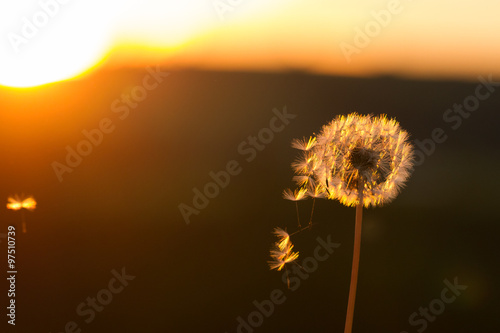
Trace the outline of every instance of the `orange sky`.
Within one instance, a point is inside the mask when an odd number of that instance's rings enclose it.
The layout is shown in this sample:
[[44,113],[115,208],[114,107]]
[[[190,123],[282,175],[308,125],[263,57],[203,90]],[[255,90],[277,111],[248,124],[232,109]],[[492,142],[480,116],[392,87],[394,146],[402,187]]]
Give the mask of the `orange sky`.
[[0,6],[0,84],[17,86],[38,84],[72,77],[98,64],[107,56],[106,66],[114,67],[159,64],[169,67],[196,67],[221,69],[262,70],[302,69],[331,74],[352,75],[394,74],[403,76],[464,78],[473,80],[480,74],[499,74],[500,46],[496,43],[500,34],[500,22],[496,17],[500,10],[500,3],[488,0],[458,2],[449,0],[434,1],[420,0],[359,1],[279,0],[268,1],[260,0],[114,0],[105,1],[91,0],[81,2],[65,0],[24,0],[13,3],[4,1]]

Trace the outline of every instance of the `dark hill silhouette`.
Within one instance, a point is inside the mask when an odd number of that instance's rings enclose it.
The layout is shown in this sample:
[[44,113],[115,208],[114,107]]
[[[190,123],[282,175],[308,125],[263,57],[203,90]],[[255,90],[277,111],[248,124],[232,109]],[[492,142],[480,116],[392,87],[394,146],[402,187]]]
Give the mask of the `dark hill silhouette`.
[[[303,258],[312,255],[318,235],[342,244],[295,292],[287,291],[279,273],[269,271],[266,262],[274,226],[296,228],[295,207],[281,198],[281,190],[292,185],[291,165],[297,153],[290,145],[291,139],[310,135],[337,115],[351,112],[385,114],[396,118],[415,140],[429,140],[437,127],[448,137],[416,169],[407,186],[392,205],[366,211],[354,331],[387,332],[415,331],[420,326],[410,326],[407,317],[440,295],[444,279],[457,280],[470,287],[429,326],[428,332],[488,332],[496,316],[498,289],[495,278],[499,224],[495,208],[498,186],[500,90],[493,93],[455,130],[443,118],[445,111],[474,93],[479,82],[399,79],[395,77],[349,78],[299,73],[242,73],[189,70],[173,71],[135,107],[115,112],[113,102],[142,82],[147,70],[102,71],[80,79],[28,90],[0,89],[1,194],[4,198],[19,191],[34,195],[39,204],[36,211],[26,215],[29,233],[19,236],[19,302],[18,319],[20,331],[63,331],[67,321],[76,321],[85,332],[153,332],[236,332],[238,315],[246,319],[255,308],[253,302],[268,299],[273,288],[283,290],[287,300],[265,319],[258,332],[314,332],[341,331],[344,324],[352,250],[354,210],[334,202],[320,201],[316,205],[314,230],[299,235],[295,245]],[[137,278],[88,324],[75,312],[76,306],[107,286],[112,270],[124,268]],[[186,225],[178,206],[182,203],[193,206],[194,187],[200,190],[234,159],[242,170]],[[113,132],[94,137],[99,143],[58,181],[53,162],[66,165],[67,147],[74,149],[87,137],[81,132],[97,129],[106,117]],[[287,112],[296,116],[251,159],[238,148],[249,149],[248,139],[270,125],[274,108],[282,112],[286,105]],[[7,224],[19,225],[19,215],[0,209],[5,232]],[[309,217],[310,201],[300,205],[303,218]]]

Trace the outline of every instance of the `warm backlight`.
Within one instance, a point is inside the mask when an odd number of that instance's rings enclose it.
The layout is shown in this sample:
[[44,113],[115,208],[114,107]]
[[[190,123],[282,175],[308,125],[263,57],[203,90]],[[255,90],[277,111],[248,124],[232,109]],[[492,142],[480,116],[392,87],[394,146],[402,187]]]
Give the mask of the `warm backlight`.
[[297,69],[332,74],[363,76],[383,73],[416,76],[447,76],[475,78],[480,74],[498,74],[497,60],[500,54],[500,48],[491,42],[500,26],[496,17],[500,5],[493,1],[479,5],[475,2],[459,3],[449,0],[437,2],[387,1],[352,2],[326,1],[320,3],[294,0],[86,0],[19,0],[15,1],[0,1],[0,85],[15,87],[30,87],[77,77],[98,65],[105,59],[111,67],[156,65],[174,68],[190,67],[232,70],[280,70]]
[[113,22],[112,7],[101,3],[97,8],[95,1],[85,3],[54,0],[30,3],[30,1],[18,2],[1,2],[0,7],[1,34],[3,38],[0,42],[0,85],[15,87],[31,87],[72,78],[81,74],[98,64],[105,56],[109,48],[109,41],[111,37],[111,22]]

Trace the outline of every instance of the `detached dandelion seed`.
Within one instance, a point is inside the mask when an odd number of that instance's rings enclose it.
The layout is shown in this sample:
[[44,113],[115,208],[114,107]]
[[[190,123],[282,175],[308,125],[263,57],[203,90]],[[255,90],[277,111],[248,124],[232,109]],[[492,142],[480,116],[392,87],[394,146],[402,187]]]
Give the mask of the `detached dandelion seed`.
[[24,213],[24,209],[31,211],[35,210],[37,203],[34,198],[30,196],[24,199],[21,198],[24,196],[20,196],[16,195],[13,197],[8,197],[7,209],[10,209],[16,211],[21,210],[22,220],[22,225],[23,233],[26,233],[27,231]]
[[[350,287],[345,327],[345,333],[350,333],[352,329],[360,253],[362,217],[363,207],[378,206],[389,203],[396,197],[410,175],[413,167],[413,146],[408,142],[409,134],[400,127],[398,122],[383,115],[378,117],[364,116],[353,113],[346,116],[339,116],[323,127],[317,136],[291,142],[293,147],[301,150],[301,156],[291,165],[296,174],[294,178],[300,188],[294,192],[288,190],[284,192],[285,199],[297,201],[300,191],[305,191],[304,196],[313,198],[313,210],[315,198],[323,198],[338,200],[344,205],[356,207],[354,248]],[[312,211],[311,213],[310,226],[312,222]]]
[[270,253],[272,260],[268,261],[270,269],[276,269],[279,271],[283,269],[287,263],[291,263],[297,259],[299,254],[298,252],[293,252],[292,250],[294,246],[291,244],[287,245],[282,251],[276,243],[270,251]]
[[290,240],[290,235],[284,230],[280,228],[275,228],[273,232],[280,239],[274,243],[270,251],[270,255],[272,260],[268,261],[271,270],[275,269],[280,271],[285,267],[287,274],[287,283],[289,287],[288,271],[286,267],[286,264],[294,262],[298,258],[299,254],[298,252],[293,252],[293,245]]
[[277,243],[278,247],[280,250],[284,250],[290,242],[290,235],[284,230],[280,228],[275,228],[273,232],[276,236],[280,238],[278,242]]
[[292,252],[293,246],[290,240],[290,236],[287,232],[280,228],[275,228],[274,234],[279,237],[279,241],[275,242],[271,248],[270,253],[272,260],[268,262],[271,269],[277,269],[278,271],[282,270],[285,265],[294,261],[298,258],[298,252]]

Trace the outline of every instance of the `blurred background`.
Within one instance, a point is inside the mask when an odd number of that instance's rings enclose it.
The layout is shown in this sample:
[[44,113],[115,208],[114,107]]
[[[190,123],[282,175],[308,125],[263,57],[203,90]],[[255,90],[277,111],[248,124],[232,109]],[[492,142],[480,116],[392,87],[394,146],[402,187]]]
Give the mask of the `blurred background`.
[[[498,5],[495,1],[404,1],[338,2],[289,0],[215,1],[81,1],[43,0],[0,3],[0,163],[0,198],[18,194],[33,195],[38,203],[36,210],[25,213],[27,233],[21,233],[21,212],[0,208],[0,252],[7,253],[7,226],[16,226],[16,325],[0,324],[8,332],[65,332],[67,323],[74,322],[82,332],[343,332],[348,297],[354,234],[354,210],[335,201],[319,200],[315,204],[313,229],[291,237],[302,259],[312,256],[320,238],[340,244],[329,257],[301,279],[296,290],[288,290],[282,272],[270,271],[267,264],[275,226],[295,232],[297,225],[294,203],[281,199],[283,189],[293,186],[291,164],[299,153],[290,146],[292,139],[311,136],[339,114],[354,113],[394,116],[411,135],[418,151],[418,163],[406,187],[392,204],[364,211],[361,257],[353,332],[496,332],[498,327],[498,216],[494,213],[500,182],[496,174],[500,160],[498,131],[500,100],[499,36]],[[133,279],[87,322],[76,308],[99,294],[122,267]],[[193,197],[233,160],[240,170],[201,208],[196,209]],[[456,299],[428,319],[418,312],[439,300],[446,280],[468,286]],[[255,302],[269,300],[274,289],[282,291],[285,302],[275,305],[271,315],[257,314]],[[286,111],[289,116],[281,130],[261,141],[274,116]],[[312,200],[298,202],[302,221],[309,219]],[[8,283],[3,282],[2,314],[8,305]],[[180,207],[190,206],[194,213],[185,218]],[[0,266],[6,279],[7,263],[5,258]]]

